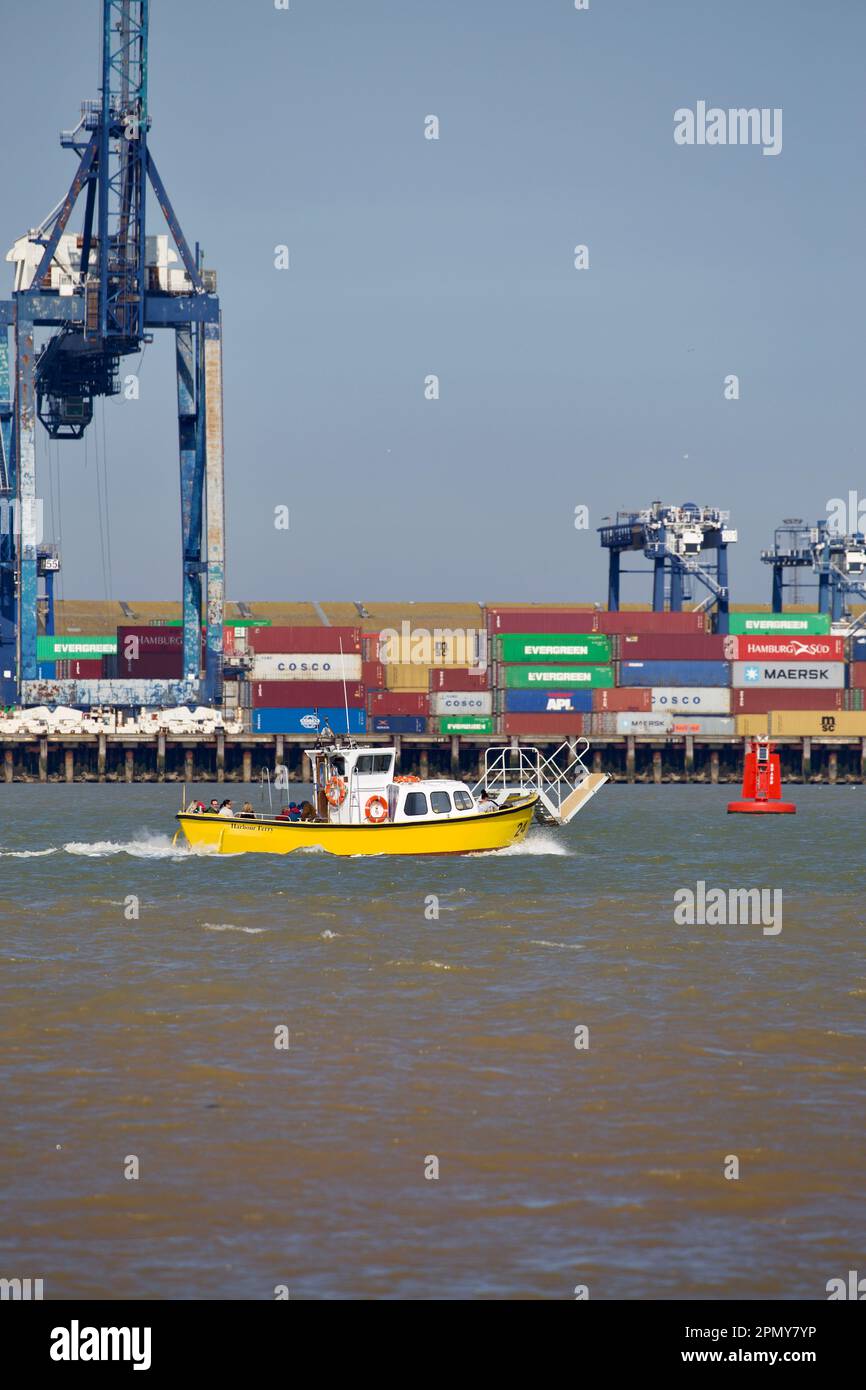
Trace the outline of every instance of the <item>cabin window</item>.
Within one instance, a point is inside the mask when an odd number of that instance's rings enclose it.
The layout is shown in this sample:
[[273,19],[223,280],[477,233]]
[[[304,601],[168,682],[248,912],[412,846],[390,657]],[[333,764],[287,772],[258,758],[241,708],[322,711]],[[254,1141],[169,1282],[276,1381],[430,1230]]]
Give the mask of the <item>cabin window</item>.
[[361,755],[356,759],[355,768],[356,772],[361,775],[382,774],[386,775],[390,772],[391,758],[390,754],[372,754],[370,755]]
[[460,790],[454,791],[454,804],[456,809],[461,810],[473,809],[474,804],[472,798],[467,791]]
[[407,816],[419,816],[427,814],[427,799],[425,794],[421,792],[411,792],[406,795],[404,806],[404,811]]
[[435,791],[430,794],[430,804],[433,812],[439,814],[449,814],[452,808],[451,803],[451,799],[447,791]]

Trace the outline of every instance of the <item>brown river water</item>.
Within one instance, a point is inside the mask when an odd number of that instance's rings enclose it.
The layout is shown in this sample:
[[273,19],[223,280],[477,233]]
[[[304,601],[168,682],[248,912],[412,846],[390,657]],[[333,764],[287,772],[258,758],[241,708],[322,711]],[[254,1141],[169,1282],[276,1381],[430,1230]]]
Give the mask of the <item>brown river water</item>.
[[[570,1299],[581,1284],[593,1299],[824,1299],[827,1280],[866,1268],[866,1217],[863,1200],[866,1079],[862,788],[793,787],[797,817],[726,817],[731,788],[608,786],[566,830],[535,829],[517,849],[466,859],[333,859],[321,853],[213,858],[171,848],[178,789],[167,786],[4,786],[0,838],[0,1024],[2,1071],[0,1277],[43,1278],[46,1298],[271,1299],[282,1285],[293,1298]],[[781,889],[781,919],[707,925],[676,922],[674,894],[703,880],[709,887]]]

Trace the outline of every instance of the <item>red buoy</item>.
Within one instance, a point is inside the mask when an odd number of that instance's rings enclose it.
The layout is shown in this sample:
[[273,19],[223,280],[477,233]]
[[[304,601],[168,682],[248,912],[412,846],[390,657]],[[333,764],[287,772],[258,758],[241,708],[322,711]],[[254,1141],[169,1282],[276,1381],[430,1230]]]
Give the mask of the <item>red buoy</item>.
[[772,814],[792,814],[796,812],[796,804],[781,801],[780,757],[774,750],[776,746],[766,738],[752,738],[746,750],[742,791],[742,799],[728,802],[727,813]]

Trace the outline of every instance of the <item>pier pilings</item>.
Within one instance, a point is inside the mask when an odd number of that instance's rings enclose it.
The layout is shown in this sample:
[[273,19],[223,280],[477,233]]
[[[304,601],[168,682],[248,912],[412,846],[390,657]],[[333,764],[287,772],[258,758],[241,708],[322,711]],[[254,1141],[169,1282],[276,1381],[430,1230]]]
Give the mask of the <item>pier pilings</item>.
[[[308,765],[303,755],[309,736],[257,734],[118,734],[0,735],[4,784],[15,782],[221,782],[247,784],[258,782],[265,769],[273,779],[276,765],[284,765],[291,783],[308,782]],[[741,782],[746,741],[742,737],[709,738],[693,735],[670,739],[632,735],[592,740],[586,764],[593,772],[607,772],[614,782],[660,784],[676,782],[726,784]],[[474,784],[483,774],[486,748],[504,745],[538,748],[544,757],[550,757],[563,740],[549,739],[420,735],[369,735],[364,739],[374,745],[398,747],[399,771],[422,776],[453,776]],[[814,737],[777,740],[783,782],[846,785],[866,782],[866,738]]]

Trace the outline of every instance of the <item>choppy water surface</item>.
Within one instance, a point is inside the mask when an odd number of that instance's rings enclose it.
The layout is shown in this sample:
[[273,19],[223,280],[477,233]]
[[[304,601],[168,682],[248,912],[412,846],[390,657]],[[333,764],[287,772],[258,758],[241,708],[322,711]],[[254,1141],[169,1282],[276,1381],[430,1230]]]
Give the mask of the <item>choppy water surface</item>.
[[[3,1042],[1,1275],[44,1278],[46,1297],[268,1298],[284,1283],[293,1297],[568,1298],[579,1283],[595,1298],[823,1298],[827,1279],[866,1268],[863,1201],[864,1115],[863,789],[795,787],[799,815],[768,822],[724,815],[728,788],[607,787],[566,831],[535,829],[518,849],[470,859],[333,859],[326,855],[207,857],[171,849],[178,789],[166,786],[14,786],[3,787],[0,826],[0,1026]],[[757,926],[676,926],[673,893],[700,880],[717,887],[771,886],[784,890],[783,931],[770,937]],[[726,1156],[739,1157],[740,1180],[725,1180]],[[574,1048],[576,1026],[589,1027],[589,1050]],[[138,1156],[140,1180],[123,1177],[128,1155]],[[439,1180],[425,1179],[425,1159],[437,1156]],[[289,1050],[273,1046],[280,1025],[289,1028]]]

